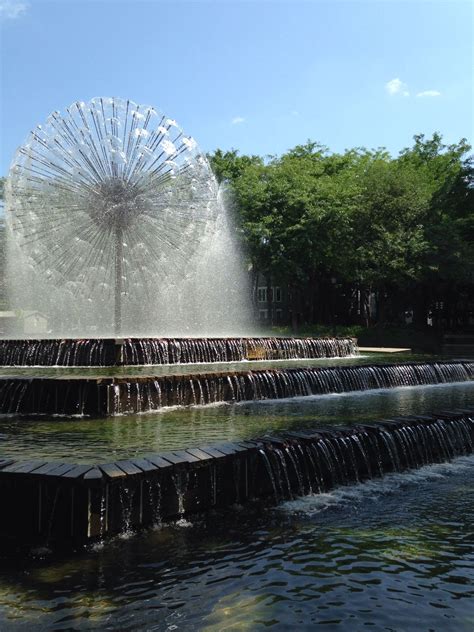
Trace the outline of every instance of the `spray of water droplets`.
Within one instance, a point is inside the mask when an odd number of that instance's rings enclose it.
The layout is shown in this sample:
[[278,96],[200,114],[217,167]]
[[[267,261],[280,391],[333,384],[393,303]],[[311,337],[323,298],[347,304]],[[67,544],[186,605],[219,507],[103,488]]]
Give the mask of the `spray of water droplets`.
[[[206,294],[206,266],[217,264],[209,260],[209,251],[218,257],[225,240],[229,251],[235,251],[216,182],[207,160],[191,137],[186,136],[176,122],[150,106],[139,105],[129,100],[100,97],[87,102],[76,102],[62,114],[54,112],[43,125],[36,128],[14,158],[7,185],[7,223],[11,239],[13,294],[20,308],[39,309],[47,313],[53,328],[72,335],[98,328],[104,334],[163,333],[205,333],[197,301]],[[54,308],[29,287],[33,283],[42,285],[47,295],[56,299]],[[235,280],[227,279],[222,284],[235,293]]]

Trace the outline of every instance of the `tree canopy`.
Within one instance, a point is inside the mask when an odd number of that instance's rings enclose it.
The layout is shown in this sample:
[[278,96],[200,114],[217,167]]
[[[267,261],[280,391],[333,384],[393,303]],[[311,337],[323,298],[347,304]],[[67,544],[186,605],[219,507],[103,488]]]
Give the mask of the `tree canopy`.
[[310,141],[276,157],[242,156],[235,149],[227,152],[218,150],[209,156],[218,180],[230,191],[233,206],[252,268],[256,273],[275,278],[290,288],[292,309],[300,312],[300,318],[306,322],[324,321],[328,316],[322,303],[335,288],[345,299],[344,318],[348,323],[358,315],[367,321],[369,317],[364,300],[370,295],[377,297],[377,318],[395,320],[407,309],[413,309],[421,322],[425,322],[432,301],[442,301],[457,288],[472,287],[474,222],[474,171],[470,148],[464,140],[447,146],[436,132],[430,139],[417,134],[412,145],[393,158],[385,149],[370,150],[359,148],[333,153],[319,143]]

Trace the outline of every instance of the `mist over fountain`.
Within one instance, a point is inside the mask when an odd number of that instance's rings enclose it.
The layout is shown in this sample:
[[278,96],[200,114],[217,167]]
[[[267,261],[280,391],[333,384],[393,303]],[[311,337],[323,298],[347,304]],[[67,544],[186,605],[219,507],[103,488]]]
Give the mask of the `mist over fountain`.
[[[102,97],[72,104],[63,114],[55,112],[32,132],[13,160],[6,189],[7,263],[8,288],[11,308],[38,311],[47,317],[48,336],[76,338],[84,337],[232,335],[250,331],[250,308],[246,276],[230,219],[210,165],[193,138],[186,136],[176,122],[150,106],[123,99]],[[22,332],[11,332],[11,337],[22,337]]]

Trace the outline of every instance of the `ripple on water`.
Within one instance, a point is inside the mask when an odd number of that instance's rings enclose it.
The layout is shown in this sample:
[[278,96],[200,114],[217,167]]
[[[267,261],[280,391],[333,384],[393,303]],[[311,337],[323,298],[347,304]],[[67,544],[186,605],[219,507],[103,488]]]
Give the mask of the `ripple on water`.
[[272,510],[253,507],[186,528],[167,528],[112,542],[99,550],[89,550],[72,557],[32,560],[0,570],[0,630],[61,630],[213,630],[297,629],[360,630],[370,625],[377,630],[456,632],[473,630],[474,566],[472,527],[474,520],[474,457],[462,457],[449,464],[429,466],[412,473],[388,475],[385,479],[341,488],[328,494],[295,500]]

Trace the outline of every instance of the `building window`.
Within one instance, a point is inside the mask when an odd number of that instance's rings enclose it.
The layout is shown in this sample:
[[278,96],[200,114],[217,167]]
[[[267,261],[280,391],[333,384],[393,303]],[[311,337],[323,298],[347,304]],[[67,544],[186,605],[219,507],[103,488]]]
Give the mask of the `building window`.
[[257,287],[257,301],[260,303],[266,303],[267,301],[280,303],[282,300],[281,286],[275,286],[271,288],[263,287]]
[[267,321],[268,319],[268,310],[266,309],[263,309],[259,310],[259,320],[263,321]]
[[282,309],[276,309],[275,311],[276,323],[280,324],[283,320],[282,315]]

